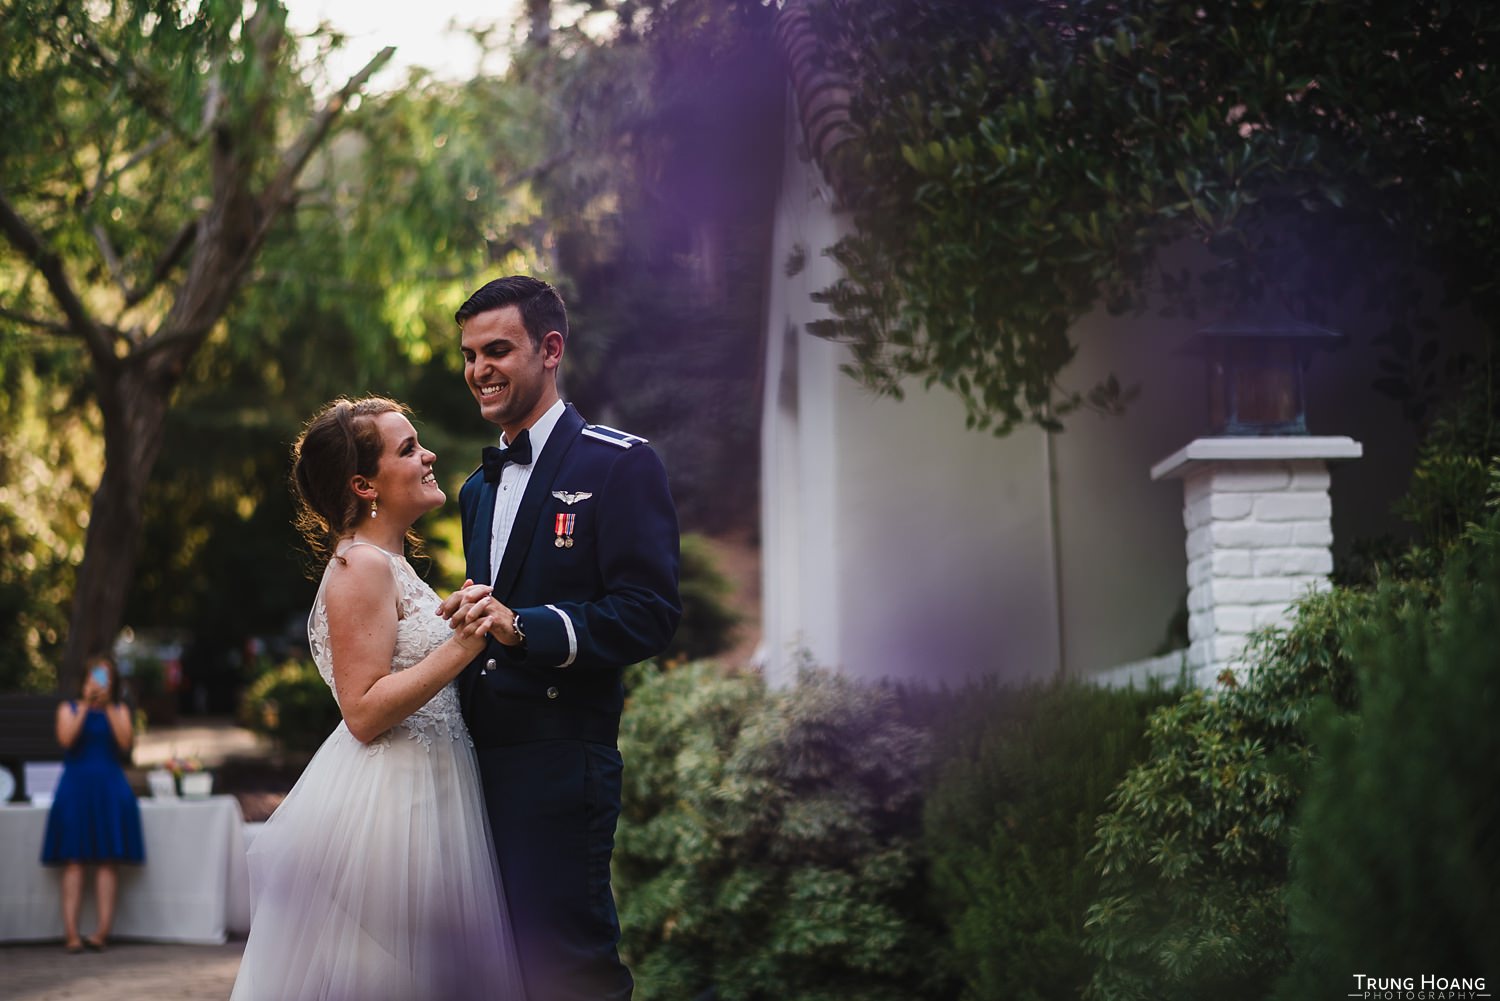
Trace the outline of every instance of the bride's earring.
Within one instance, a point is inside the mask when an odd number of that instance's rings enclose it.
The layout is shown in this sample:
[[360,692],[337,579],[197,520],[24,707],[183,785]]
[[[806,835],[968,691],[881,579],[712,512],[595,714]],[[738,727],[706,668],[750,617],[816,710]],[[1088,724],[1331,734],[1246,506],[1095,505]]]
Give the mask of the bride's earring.
[[370,505],[370,516],[372,519],[377,517],[378,509],[377,500],[372,498]]

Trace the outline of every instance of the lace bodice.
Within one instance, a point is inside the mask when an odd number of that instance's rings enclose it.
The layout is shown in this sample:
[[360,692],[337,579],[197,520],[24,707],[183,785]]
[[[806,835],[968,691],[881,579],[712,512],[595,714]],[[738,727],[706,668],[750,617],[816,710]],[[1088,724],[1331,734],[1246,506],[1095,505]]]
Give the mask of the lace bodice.
[[[356,542],[350,545],[364,545],[383,553],[388,559],[398,590],[398,619],[396,641],[391,667],[392,672],[408,669],[418,663],[451,635],[447,622],[434,613],[441,599],[416,573],[404,558],[368,543]],[[402,734],[430,748],[435,737],[470,741],[463,722],[455,686],[450,682],[430,700],[400,723],[367,745],[371,753],[383,751],[394,737]],[[324,595],[330,569],[326,569],[309,618],[308,633],[311,652],[320,675],[337,697],[329,638],[328,618]]]

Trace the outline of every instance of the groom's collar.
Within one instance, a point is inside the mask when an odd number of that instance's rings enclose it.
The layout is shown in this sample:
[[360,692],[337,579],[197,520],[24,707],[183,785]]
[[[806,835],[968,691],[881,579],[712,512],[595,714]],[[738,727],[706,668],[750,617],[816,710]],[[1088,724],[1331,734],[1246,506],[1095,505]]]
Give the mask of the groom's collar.
[[[566,404],[559,398],[528,430],[533,457],[540,456],[545,445],[550,435],[566,409]],[[503,432],[500,439],[502,447],[509,445]]]

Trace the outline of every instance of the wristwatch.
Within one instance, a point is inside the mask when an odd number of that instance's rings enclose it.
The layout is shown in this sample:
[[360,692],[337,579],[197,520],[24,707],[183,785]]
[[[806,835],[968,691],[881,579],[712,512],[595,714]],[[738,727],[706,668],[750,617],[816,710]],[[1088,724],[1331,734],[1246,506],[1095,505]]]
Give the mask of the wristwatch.
[[526,639],[522,626],[521,619],[518,613],[513,612],[512,628],[517,638],[516,646],[521,647],[525,647]]

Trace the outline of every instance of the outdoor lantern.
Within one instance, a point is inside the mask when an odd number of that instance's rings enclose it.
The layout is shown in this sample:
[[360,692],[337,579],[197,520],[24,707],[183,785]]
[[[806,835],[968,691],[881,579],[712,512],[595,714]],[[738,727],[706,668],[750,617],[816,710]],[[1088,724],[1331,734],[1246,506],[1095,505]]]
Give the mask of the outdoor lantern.
[[1313,349],[1330,347],[1342,338],[1336,331],[1293,320],[1230,320],[1197,332],[1198,346],[1207,359],[1208,410],[1212,436],[1238,436],[1307,435],[1304,375]]

